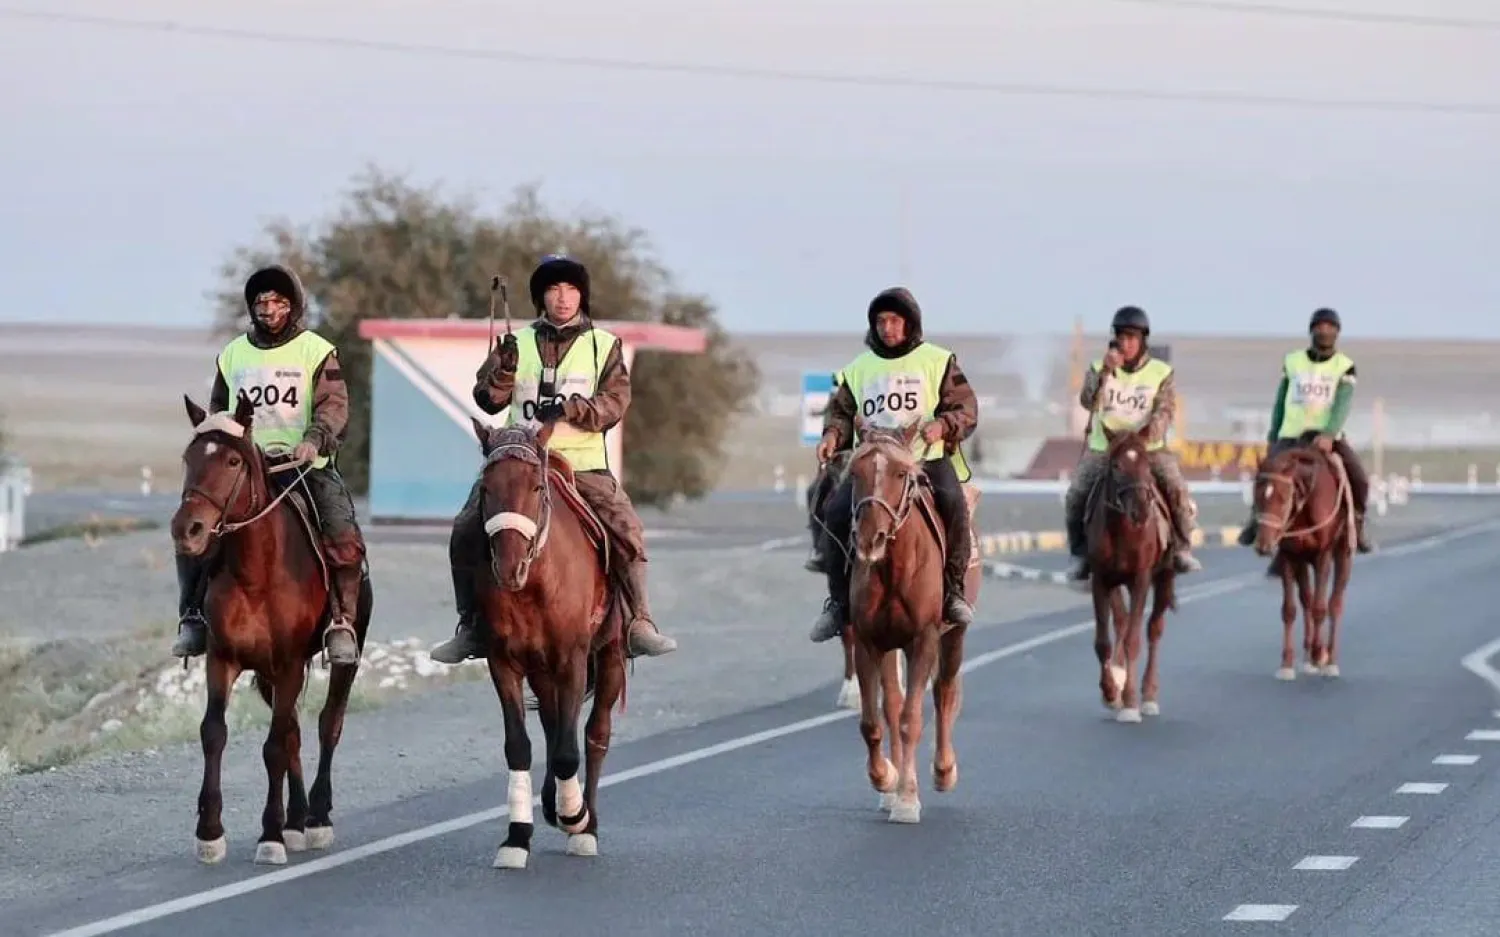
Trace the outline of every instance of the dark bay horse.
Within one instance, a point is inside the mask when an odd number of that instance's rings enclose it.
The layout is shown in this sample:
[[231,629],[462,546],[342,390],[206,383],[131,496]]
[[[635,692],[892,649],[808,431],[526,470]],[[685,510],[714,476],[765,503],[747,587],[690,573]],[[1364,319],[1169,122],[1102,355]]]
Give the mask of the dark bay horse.
[[[920,424],[898,431],[876,429],[855,421],[861,441],[851,456],[848,472],[853,481],[853,565],[849,606],[861,703],[860,731],[868,750],[867,775],[893,822],[918,823],[921,809],[916,761],[923,725],[923,688],[932,684],[937,723],[933,772],[935,789],[950,792],[958,782],[958,764],[952,736],[960,705],[960,672],[966,628],[942,621],[944,548],[942,524],[920,463],[912,450]],[[965,591],[971,602],[977,598],[978,567],[971,563]],[[907,682],[916,692],[902,692],[897,653],[905,657]],[[883,708],[884,730],[890,732],[890,760],[881,751],[883,730],[877,708]],[[978,490],[971,490],[969,504],[971,516]]]
[[[1322,452],[1315,447],[1294,446],[1267,458],[1257,476],[1254,497],[1257,526],[1255,549],[1260,556],[1276,555],[1267,573],[1280,578],[1282,585],[1283,649],[1277,679],[1295,680],[1292,634],[1299,598],[1304,614],[1304,673],[1339,677],[1337,654],[1339,624],[1343,613],[1344,595],[1352,572],[1354,544],[1353,509],[1348,479],[1336,454]],[[1329,626],[1325,645],[1322,629],[1326,619]]]
[[[333,843],[331,767],[358,664],[332,664],[327,697],[319,718],[319,761],[310,799],[304,788],[297,707],[311,660],[321,649],[330,614],[328,567],[317,545],[321,541],[304,507],[289,496],[296,483],[273,490],[272,475],[298,466],[272,465],[251,439],[253,406],[242,392],[234,411],[208,414],[188,397],[183,398],[195,434],[185,451],[183,497],[169,528],[178,553],[207,559],[211,573],[204,605],[209,630],[206,657],[207,701],[200,732],[205,764],[196,827],[197,857],[204,863],[222,862],[228,850],[222,822],[221,762],[228,735],[225,717],[231,690],[241,672],[252,671],[254,686],[273,712],[263,754],[269,785],[255,863],[285,864],[288,852],[326,848]],[[359,647],[363,648],[373,606],[373,594],[367,577],[362,582],[355,625]],[[288,804],[284,807],[283,787],[289,788]]]
[[[1100,666],[1100,690],[1105,707],[1115,710],[1118,723],[1140,723],[1143,715],[1160,715],[1157,647],[1164,631],[1166,610],[1175,608],[1175,572],[1168,549],[1172,534],[1169,515],[1151,469],[1144,433],[1106,431],[1106,467],[1089,496],[1086,508],[1087,549],[1091,570],[1090,584],[1096,625],[1094,646]],[[1144,676],[1144,703],[1135,678],[1147,595],[1153,596],[1148,631],[1148,658]],[[1114,625],[1114,646],[1110,639],[1110,620]]]
[[[610,585],[607,531],[575,491],[572,469],[561,455],[547,448],[555,423],[534,432],[522,426],[492,429],[475,420],[473,424],[483,455],[481,511],[490,548],[490,575],[480,580],[479,608],[490,629],[488,666],[503,712],[506,760],[509,771],[509,829],[493,861],[496,868],[521,869],[528,865],[533,831],[532,748],[525,721],[523,679],[535,695],[546,744],[546,775],[540,795],[544,820],[568,834],[567,854],[594,857],[598,850],[597,791],[612,732],[612,708],[625,697],[626,681],[622,607]],[[577,724],[592,681],[593,701],[585,729],[587,754],[580,759]],[[581,759],[585,775],[581,788],[578,777]]]

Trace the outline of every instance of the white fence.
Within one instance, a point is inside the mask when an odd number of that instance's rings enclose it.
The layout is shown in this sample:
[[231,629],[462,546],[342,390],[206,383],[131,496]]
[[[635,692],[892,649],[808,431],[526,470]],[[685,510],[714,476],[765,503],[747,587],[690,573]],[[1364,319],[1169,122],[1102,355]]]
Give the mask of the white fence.
[[0,553],[17,548],[24,537],[25,503],[31,489],[31,474],[29,469],[17,463],[0,463]]

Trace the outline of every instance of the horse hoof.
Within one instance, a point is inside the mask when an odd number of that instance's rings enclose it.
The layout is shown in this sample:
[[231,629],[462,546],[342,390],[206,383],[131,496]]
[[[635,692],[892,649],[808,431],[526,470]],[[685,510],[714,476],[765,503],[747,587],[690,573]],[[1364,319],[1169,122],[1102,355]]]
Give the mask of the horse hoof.
[[1319,673],[1319,667],[1315,664],[1309,661],[1304,661],[1301,665],[1302,673],[1311,675]]
[[878,809],[888,812],[894,808],[898,801],[898,797],[894,791],[881,793],[879,797],[879,805]]
[[1140,710],[1135,708],[1123,708],[1116,714],[1116,722],[1126,724],[1136,724],[1142,722],[1142,715]]
[[933,776],[934,789],[940,792],[949,792],[955,789],[958,781],[958,766],[955,764],[945,769],[934,767]]
[[196,857],[199,862],[206,864],[216,864],[224,860],[227,854],[227,839],[222,836],[212,841],[196,840]]
[[860,706],[860,697],[857,679],[851,677],[843,682],[836,701],[836,706],[843,709],[858,710]]
[[899,774],[893,763],[888,759],[883,759],[881,781],[875,784],[876,789],[882,793],[895,791],[899,780]]
[[1117,692],[1122,692],[1126,681],[1127,673],[1125,667],[1111,664],[1109,668],[1110,675]]
[[518,870],[526,868],[529,856],[529,850],[520,847],[508,846],[501,846],[497,852],[492,865],[492,868]]
[[1153,700],[1149,700],[1142,703],[1140,712],[1144,716],[1156,717],[1160,715],[1160,707],[1158,702]]
[[283,841],[285,848],[288,853],[300,853],[307,849],[306,835],[303,831],[287,829],[283,829]]
[[1327,664],[1322,670],[1322,676],[1329,678],[1338,678],[1340,675],[1340,670],[1338,664]]
[[889,813],[888,821],[893,823],[916,824],[920,822],[921,802],[903,802],[898,800]]
[[306,847],[311,850],[317,850],[329,848],[334,843],[334,832],[331,826],[308,828],[305,832]]
[[1296,671],[1290,667],[1282,667],[1277,670],[1275,674],[1276,679],[1283,681],[1294,681],[1296,678]]
[[287,861],[287,848],[281,843],[268,841],[258,843],[254,859],[254,864],[277,865],[285,865]]
[[581,833],[569,836],[566,846],[566,854],[571,856],[586,857],[594,857],[598,855],[598,845],[597,838],[594,834]]

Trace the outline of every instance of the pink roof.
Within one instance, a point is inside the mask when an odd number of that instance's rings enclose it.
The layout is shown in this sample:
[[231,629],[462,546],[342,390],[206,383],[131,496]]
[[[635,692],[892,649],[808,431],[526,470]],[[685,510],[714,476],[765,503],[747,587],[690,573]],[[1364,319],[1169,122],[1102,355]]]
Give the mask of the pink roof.
[[[452,319],[417,318],[364,320],[359,324],[359,336],[366,339],[402,339],[421,338],[444,339],[484,339],[489,335],[489,320],[472,318]],[[596,325],[619,336],[621,340],[638,349],[662,350],[683,353],[701,353],[706,350],[707,336],[703,330],[651,322],[619,321],[601,321]],[[531,319],[512,318],[512,327],[518,329],[529,323]],[[503,318],[495,323],[496,334],[504,334],[505,325]]]

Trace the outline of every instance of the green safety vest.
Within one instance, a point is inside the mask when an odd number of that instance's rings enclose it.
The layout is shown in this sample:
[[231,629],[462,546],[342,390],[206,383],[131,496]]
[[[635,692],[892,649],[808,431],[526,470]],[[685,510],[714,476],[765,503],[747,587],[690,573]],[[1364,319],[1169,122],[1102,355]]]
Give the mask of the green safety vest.
[[[892,429],[903,428],[913,423],[933,421],[939,398],[939,391],[951,352],[935,344],[924,342],[899,359],[882,358],[871,351],[864,352],[838,373],[839,382],[849,387],[859,414],[871,426]],[[940,459],[944,452],[944,443],[927,444],[920,437],[913,443],[913,450],[924,461]],[[969,481],[972,474],[960,448],[955,449],[950,459],[961,483]]]
[[[506,425],[524,425],[534,430],[541,427],[534,417],[539,403],[554,401],[560,403],[572,396],[593,398],[609,353],[618,339],[612,333],[596,327],[579,335],[551,376],[553,384],[552,395],[544,399],[541,395],[544,372],[535,326],[529,325],[517,335],[518,361],[511,403],[507,411]],[[575,472],[607,470],[609,466],[604,432],[585,432],[560,419],[555,425],[548,447],[564,456]]]
[[[228,410],[233,411],[242,390],[254,406],[252,437],[255,444],[262,449],[272,446],[294,447],[302,442],[313,415],[314,377],[320,365],[335,348],[331,343],[309,329],[283,345],[269,349],[258,348],[243,335],[230,342],[219,355],[218,366],[229,392]],[[313,462],[313,468],[325,468],[331,459],[320,454]]]
[[1323,431],[1327,428],[1338,386],[1344,375],[1354,364],[1351,358],[1338,351],[1326,361],[1319,362],[1312,359],[1305,348],[1285,356],[1284,368],[1288,384],[1283,410],[1283,416],[1278,436],[1283,439],[1297,437],[1308,431]]
[[[1114,376],[1103,380],[1098,389],[1103,398],[1097,402],[1097,418],[1093,420],[1088,439],[1088,448],[1097,452],[1107,451],[1108,445],[1104,429],[1114,432],[1138,430],[1148,424],[1158,391],[1172,371],[1172,367],[1165,362],[1152,358],[1136,372],[1130,373],[1118,368]],[[1163,439],[1150,442],[1147,447],[1150,451],[1163,449],[1167,443]],[[1100,358],[1091,365],[1095,372],[1102,372],[1104,362]]]

